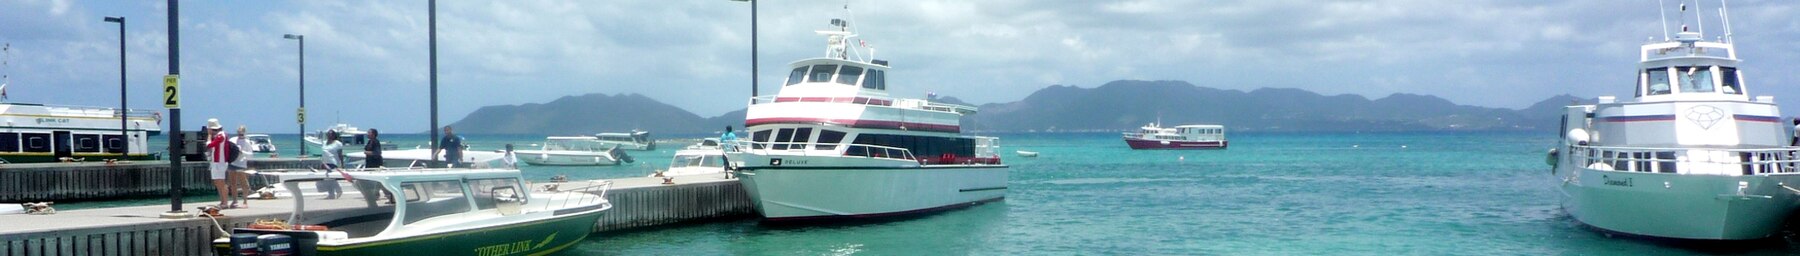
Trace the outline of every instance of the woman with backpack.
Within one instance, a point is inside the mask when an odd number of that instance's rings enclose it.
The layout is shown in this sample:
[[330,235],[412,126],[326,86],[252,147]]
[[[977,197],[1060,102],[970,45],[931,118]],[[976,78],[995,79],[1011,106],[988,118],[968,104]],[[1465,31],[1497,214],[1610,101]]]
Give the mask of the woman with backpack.
[[255,190],[249,186],[248,177],[248,160],[254,153],[252,143],[247,136],[247,127],[241,124],[237,129],[237,135],[230,141],[232,148],[236,150],[236,154],[231,155],[231,162],[228,174],[229,190],[232,201],[229,208],[247,208],[248,204],[247,195]]
[[229,187],[226,182],[228,167],[229,142],[223,132],[222,127],[216,118],[212,119],[208,119],[206,130],[207,137],[205,158],[207,159],[211,182],[215,188],[219,197],[219,204],[216,206],[222,209],[227,209],[229,205],[228,201],[229,197],[227,193]]

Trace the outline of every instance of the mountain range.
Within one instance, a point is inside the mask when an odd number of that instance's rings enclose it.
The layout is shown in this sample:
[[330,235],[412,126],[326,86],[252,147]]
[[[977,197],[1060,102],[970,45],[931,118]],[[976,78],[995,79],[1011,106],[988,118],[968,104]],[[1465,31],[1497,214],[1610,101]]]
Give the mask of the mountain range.
[[[1247,91],[1219,89],[1193,85],[1183,81],[1155,81],[1119,80],[1091,88],[1057,85],[1041,89],[1018,101],[978,105],[980,112],[963,118],[963,130],[1001,132],[1110,131],[1130,130],[1159,120],[1167,126],[1182,124],[1222,124],[1235,131],[1434,131],[1543,130],[1554,129],[1561,107],[1584,99],[1567,95],[1557,95],[1520,110],[1461,105],[1434,96],[1399,93],[1372,100],[1359,95],[1324,95],[1300,89],[1266,88]],[[589,134],[606,131],[647,130],[662,133],[708,133],[717,131],[728,125],[742,127],[745,110],[738,110],[714,117],[704,118],[680,108],[637,94],[564,96],[551,102],[483,107],[453,124],[459,132],[486,134]],[[933,97],[931,101],[971,105],[953,97]]]

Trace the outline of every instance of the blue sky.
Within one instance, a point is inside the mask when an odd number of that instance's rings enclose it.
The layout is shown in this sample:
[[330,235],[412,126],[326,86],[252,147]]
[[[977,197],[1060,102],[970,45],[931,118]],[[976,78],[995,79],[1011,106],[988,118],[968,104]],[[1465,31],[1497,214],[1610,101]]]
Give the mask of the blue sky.
[[[1356,94],[1376,99],[1394,93],[1438,95],[1458,103],[1517,109],[1554,95],[1629,95],[1638,44],[1661,35],[1655,1],[1446,1],[1424,0],[1360,1],[1126,1],[922,0],[850,2],[861,33],[894,68],[889,84],[895,96],[924,96],[928,91],[977,103],[1010,102],[1049,85],[1095,86],[1118,79],[1181,80],[1208,87],[1245,90],[1267,87],[1300,88],[1328,94]],[[450,123],[481,106],[545,102],[565,95],[639,93],[709,117],[742,108],[748,95],[749,4],[722,0],[662,1],[616,0],[608,1],[530,0],[526,1],[442,1],[438,7],[441,123]],[[316,1],[186,1],[181,16],[185,124],[197,124],[210,116],[270,133],[294,133],[293,112],[297,104],[297,44],[282,34],[306,34],[309,130],[338,121],[398,131],[425,131],[428,122],[426,1]],[[165,1],[0,0],[0,41],[12,44],[10,101],[70,105],[115,106],[118,100],[117,27],[101,17],[126,16],[131,107],[159,109],[159,78],[167,72]],[[1776,96],[1788,115],[1796,114],[1800,76],[1790,70],[1800,64],[1800,2],[1747,0],[1729,2],[1751,94]],[[827,28],[829,18],[845,17],[843,1],[768,1],[761,3],[761,78],[765,95],[774,93],[789,61],[823,55],[823,40],[810,31]],[[1708,36],[1719,36],[1715,1],[1702,1]],[[1680,24],[1670,0],[1671,27]]]

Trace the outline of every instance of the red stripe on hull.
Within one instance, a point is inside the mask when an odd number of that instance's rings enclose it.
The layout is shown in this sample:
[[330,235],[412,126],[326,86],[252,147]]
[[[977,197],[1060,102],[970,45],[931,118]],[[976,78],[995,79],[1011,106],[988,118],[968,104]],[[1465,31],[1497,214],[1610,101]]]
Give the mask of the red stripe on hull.
[[1128,138],[1124,141],[1133,149],[1222,149],[1228,146],[1228,141],[1167,141],[1167,144],[1162,143],[1165,141],[1136,139]]
[[895,130],[926,131],[956,133],[960,133],[960,127],[955,125],[944,125],[921,123],[869,120],[845,119],[805,118],[760,118],[747,120],[744,126],[748,127],[766,124],[803,124],[826,123],[841,125],[854,128],[888,129]]
[[837,220],[872,219],[896,217],[919,214],[923,214],[965,208],[985,203],[1003,200],[1004,196],[995,198],[928,208],[896,212],[864,214],[848,215],[835,215],[813,216],[771,218],[765,218],[763,222],[807,222]]

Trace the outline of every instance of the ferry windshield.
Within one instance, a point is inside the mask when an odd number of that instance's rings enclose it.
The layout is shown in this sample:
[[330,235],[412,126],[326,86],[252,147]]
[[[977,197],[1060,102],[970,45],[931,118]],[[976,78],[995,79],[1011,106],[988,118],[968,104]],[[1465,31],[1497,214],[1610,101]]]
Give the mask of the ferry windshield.
[[1655,68],[1653,69],[1647,70],[1649,93],[1648,95],[1662,95],[1671,93],[1671,88],[1668,72],[1666,68]]
[[837,67],[836,65],[817,65],[812,71],[807,81],[810,82],[827,82],[831,80],[834,71],[836,71]]
[[1699,93],[1714,92],[1715,90],[1710,67],[1683,67],[1678,69],[1678,78],[1681,83],[1681,92],[1686,93]]
[[837,83],[848,85],[856,85],[858,80],[863,72],[863,68],[859,67],[846,65],[842,67],[836,80]]
[[1720,67],[1721,73],[1720,73],[1722,82],[1721,87],[1724,93],[1731,94],[1743,94],[1743,91],[1738,82],[1738,72],[1736,68],[1726,67]]
[[791,73],[785,85],[793,85],[802,82],[807,72],[807,66],[804,66],[795,68]]

